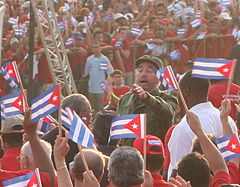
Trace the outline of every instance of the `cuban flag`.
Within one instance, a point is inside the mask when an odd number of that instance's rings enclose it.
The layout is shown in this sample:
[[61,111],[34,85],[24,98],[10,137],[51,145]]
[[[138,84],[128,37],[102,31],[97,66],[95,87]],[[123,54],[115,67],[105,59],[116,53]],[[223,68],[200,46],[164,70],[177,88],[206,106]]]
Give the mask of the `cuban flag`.
[[42,183],[40,175],[39,168],[36,168],[34,173],[30,180],[29,181],[27,185],[27,187],[42,187]]
[[240,156],[240,150],[239,141],[237,139],[235,134],[230,134],[230,135],[222,137],[216,140],[216,143],[223,157],[226,162],[231,160],[235,158]]
[[103,92],[107,91],[108,86],[107,85],[107,81],[105,80],[102,82],[101,82],[99,86],[100,86],[101,90],[105,91]]
[[226,79],[226,77],[220,73],[217,69],[218,68],[230,62],[232,60],[220,59],[202,58],[196,58],[193,65],[192,76],[192,77],[206,79]]
[[24,36],[25,33],[23,27],[20,25],[16,26],[14,28],[14,33],[16,37],[20,37]]
[[1,97],[1,116],[3,120],[7,117],[13,116],[18,114],[22,114],[23,112],[17,108],[12,105],[12,103],[14,103],[19,97],[21,93],[21,91],[19,91],[19,92],[7,95]]
[[65,42],[65,46],[72,46],[75,42],[75,41],[74,37],[72,37],[68,38],[69,39]]
[[176,16],[181,17],[185,15],[186,14],[184,9],[176,9],[176,11],[174,11],[174,13]]
[[109,142],[113,139],[135,138],[139,138],[137,137],[143,138],[144,136],[144,120],[145,115],[143,114],[132,114],[128,115],[124,115],[116,117],[113,119],[111,124],[109,138]]
[[44,132],[46,132],[48,128],[49,128],[52,123],[56,123],[56,120],[50,115],[47,116],[39,120],[38,123],[37,130]]
[[197,28],[200,26],[201,26],[202,22],[202,20],[197,18],[192,21],[191,22],[191,26],[196,29]]
[[20,81],[21,83],[21,80],[17,65],[15,61],[14,62],[10,62],[5,64],[4,67],[4,68],[10,76],[11,77],[19,83]]
[[12,106],[13,106],[23,112],[25,112],[26,108],[26,107],[25,103],[26,104],[23,94],[23,92],[21,92],[19,96],[12,104]]
[[171,92],[178,89],[178,83],[174,73],[171,66],[167,66],[167,67],[157,70],[154,70],[155,72],[156,77],[160,80],[161,84],[169,91]]
[[232,6],[233,4],[233,0],[222,0],[222,5],[226,7],[227,6]]
[[80,118],[76,113],[77,112],[73,111],[73,116],[71,111],[70,113],[69,116],[69,118],[71,122],[71,126],[69,132],[69,136],[68,134],[69,139],[70,139],[76,143],[81,145],[87,148],[90,148],[90,150],[93,146],[94,140],[94,136],[92,133]]
[[185,10],[185,14],[189,15],[194,14],[194,8],[193,8],[189,6],[184,9]]
[[131,28],[130,37],[134,37],[141,36],[143,32],[143,29],[137,28]]
[[194,17],[199,19],[201,16],[201,10],[197,10],[195,15],[196,16]]
[[10,87],[16,90],[17,88],[18,90],[18,86],[15,81],[14,78],[12,78],[6,70],[2,67],[0,71],[0,72],[3,76],[4,78],[8,83]]
[[177,35],[184,35],[185,34],[185,30],[187,29],[183,28],[179,28],[177,32]]
[[100,63],[100,70],[109,71],[109,63],[101,62]]
[[114,20],[113,19],[113,14],[111,14],[113,13],[109,14],[105,16],[102,18],[103,22],[106,22]]
[[199,40],[204,39],[207,33],[205,32],[201,32],[196,38],[196,40]]
[[226,64],[216,69],[216,70],[222,74],[224,76],[229,79],[230,78],[231,70],[232,72],[233,61],[231,61]]
[[238,27],[234,27],[232,31],[232,34],[234,38],[238,38],[239,32],[239,31]]
[[170,56],[171,60],[177,60],[181,58],[181,54],[179,50],[177,50],[179,49],[175,50],[171,52],[170,51]]
[[34,123],[38,121],[42,118],[43,118],[57,110],[59,108],[60,98],[59,90],[59,86],[54,86],[54,87],[50,89],[41,95],[36,98],[32,100],[32,107],[31,105],[32,114],[31,119],[32,117],[32,122]]
[[8,21],[9,24],[13,25],[17,25],[18,23],[19,17],[13,18],[14,17],[10,17]]
[[64,31],[66,28],[66,21],[60,21],[58,24],[59,29],[60,31]]
[[62,125],[68,129],[70,129],[71,125],[71,121],[69,116],[70,114],[72,115],[71,120],[73,117],[73,110],[72,110],[69,108],[62,109],[61,107],[61,113]]
[[17,177],[4,181],[2,183],[4,187],[27,187],[28,184],[31,178],[34,174],[34,172],[31,172],[31,173]]
[[116,41],[115,46],[117,48],[118,48],[122,45],[123,41],[123,39],[120,39]]
[[153,43],[146,43],[147,47],[147,50],[146,48],[144,52],[147,53],[150,51],[154,50],[156,47],[157,46]]
[[168,11],[172,12],[174,10],[175,2],[172,3],[167,6]]

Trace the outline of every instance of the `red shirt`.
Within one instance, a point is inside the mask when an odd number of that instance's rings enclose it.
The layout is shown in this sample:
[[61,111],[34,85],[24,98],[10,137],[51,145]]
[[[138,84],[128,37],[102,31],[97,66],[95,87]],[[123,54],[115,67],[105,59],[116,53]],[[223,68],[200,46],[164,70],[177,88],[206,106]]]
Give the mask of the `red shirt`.
[[[222,83],[215,84],[209,87],[208,99],[216,108],[220,108],[222,100],[226,97],[226,92],[228,83],[226,82]],[[234,119],[232,120],[236,120],[236,110],[235,103],[236,105],[239,101],[239,98],[238,93],[240,90],[240,86],[236,84],[232,83],[230,88],[229,99],[231,102],[231,111],[230,116]]]
[[[136,58],[137,59],[144,55],[151,55],[151,51],[149,50],[146,54],[145,51],[147,48],[146,44],[145,46],[142,46],[138,47],[138,51],[136,55],[137,55]],[[155,37],[151,36],[147,36],[143,38],[141,35],[138,39],[139,40],[143,41],[147,39],[157,39]]]
[[21,168],[20,169],[20,164],[17,160],[17,158],[20,154],[21,147],[14,147],[16,148],[11,148],[5,151],[3,158],[1,160],[1,167],[3,170],[16,171],[20,170]]
[[[25,175],[32,172],[33,171],[26,170],[14,171],[10,171],[2,170],[4,171],[0,171],[0,187],[4,187],[3,186],[2,182],[10,179],[24,175]],[[42,185],[44,187],[50,187],[51,182],[49,176],[45,173],[44,172],[40,172],[40,174]],[[56,187],[58,186],[57,183],[57,175],[56,177],[56,181],[54,186]]]
[[[113,93],[119,98],[123,96],[125,94],[130,91],[130,87],[125,85],[122,85],[122,87],[120,89],[116,88],[113,87]],[[107,98],[108,91],[106,91],[104,96],[103,103],[106,102]],[[110,104],[110,105],[116,107],[117,107],[117,103],[114,103],[112,100]]]
[[227,184],[231,184],[230,175],[227,173],[223,171],[219,171],[221,172],[216,173],[211,180],[210,185],[208,186],[213,187],[220,187],[222,185]]
[[151,174],[153,178],[153,187],[168,187],[169,186],[167,182],[164,180],[163,179],[163,178],[160,174],[152,173]]

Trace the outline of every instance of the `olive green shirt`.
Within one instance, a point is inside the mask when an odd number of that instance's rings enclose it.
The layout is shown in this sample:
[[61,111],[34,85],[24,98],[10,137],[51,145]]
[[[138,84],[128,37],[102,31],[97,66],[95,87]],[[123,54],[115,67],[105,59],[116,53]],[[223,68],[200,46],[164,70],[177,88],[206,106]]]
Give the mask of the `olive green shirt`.
[[[117,109],[117,113],[121,115],[134,114],[141,114],[146,113],[147,117],[147,134],[149,134],[157,136],[163,141],[164,141],[165,135],[169,127],[171,127],[173,119],[178,103],[176,97],[173,96],[168,93],[160,91],[159,89],[155,89],[151,94],[147,92],[148,97],[144,100],[141,100],[135,95],[131,92],[126,93],[125,95],[121,97],[118,103]],[[132,146],[133,140],[135,139],[123,139],[120,144],[123,145],[127,145]]]

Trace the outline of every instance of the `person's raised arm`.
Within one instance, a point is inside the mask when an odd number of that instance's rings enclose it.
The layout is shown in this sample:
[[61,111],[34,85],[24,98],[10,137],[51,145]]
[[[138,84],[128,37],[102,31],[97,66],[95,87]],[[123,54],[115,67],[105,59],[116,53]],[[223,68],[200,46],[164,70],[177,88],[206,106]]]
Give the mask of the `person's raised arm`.
[[35,165],[36,168],[39,168],[40,171],[46,173],[49,177],[51,182],[51,186],[54,186],[55,182],[55,177],[54,168],[52,163],[48,155],[44,149],[40,141],[40,139],[37,133],[37,123],[32,124],[31,117],[31,112],[28,108],[24,114],[24,118],[23,127],[30,144],[32,152]]
[[211,169],[214,174],[221,171],[228,173],[228,170],[225,162],[219,150],[218,149],[211,141],[207,136],[203,130],[199,119],[197,115],[196,115],[191,111],[187,111],[186,115],[188,124],[192,130],[196,135],[198,138],[204,155],[208,161]]
[[58,174],[58,187],[63,187],[67,186],[69,187],[73,187],[70,176],[68,172],[68,169],[66,165],[65,158],[70,148],[67,142],[68,142],[68,137],[67,139],[68,133],[66,133],[64,138],[58,135],[56,141],[55,139],[54,152],[54,159],[56,166]]

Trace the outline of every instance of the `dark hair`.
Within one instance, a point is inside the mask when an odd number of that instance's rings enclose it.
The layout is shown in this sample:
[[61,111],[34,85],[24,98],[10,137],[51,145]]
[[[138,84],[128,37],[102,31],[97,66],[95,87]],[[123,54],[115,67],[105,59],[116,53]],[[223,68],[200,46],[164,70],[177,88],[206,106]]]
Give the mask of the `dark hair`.
[[[197,152],[203,154],[201,146],[199,141],[197,137],[193,142],[193,144],[191,152]],[[209,134],[207,135],[214,145],[217,146],[215,142],[217,139],[217,137],[211,134]]]
[[3,157],[4,153],[2,142],[1,136],[0,138],[0,159]]
[[123,29],[123,31],[127,31],[128,30],[123,27],[121,27],[118,29],[118,33],[120,33]]
[[202,154],[194,152],[194,153],[189,154],[182,158],[178,165],[178,175],[180,175],[184,180],[189,181],[190,181],[192,187],[208,187],[208,186],[210,182],[210,168],[208,162],[204,156]]
[[[161,169],[163,165],[164,160],[164,156],[160,155],[153,155],[147,154],[146,159],[146,166],[147,170],[151,171],[149,172],[157,171],[161,170]],[[162,151],[160,147],[156,146],[154,146],[149,149],[157,151]]]
[[10,146],[14,146],[15,148],[15,146],[19,147],[17,146],[21,147],[23,143],[22,136],[23,138],[23,133],[2,133],[2,136],[3,142],[7,142]]
[[119,75],[123,76],[123,74],[121,70],[117,69],[112,73],[112,76],[119,74]]
[[[104,165],[105,165],[103,157],[101,153],[97,151],[88,149],[84,149],[83,151],[84,157],[85,155],[86,160],[89,170],[92,170],[96,178],[99,178],[102,174],[104,169]],[[80,154],[79,152],[74,158],[73,171],[77,179],[81,181],[83,180],[83,173],[86,171]]]
[[196,98],[202,98],[200,99],[206,98],[207,100],[208,95],[209,81],[207,79],[193,78],[192,75],[192,71],[190,70],[185,73],[181,79],[179,85],[181,89],[186,88],[188,88],[190,92],[196,96]]
[[[101,111],[100,111],[96,114],[95,119],[92,124],[93,128],[93,132],[95,137],[95,141],[96,141],[98,145],[107,145],[108,143],[109,136],[111,123],[114,117],[120,116],[114,111],[110,110],[103,110]],[[118,140],[113,140],[108,144],[111,145],[116,145],[118,142]]]

